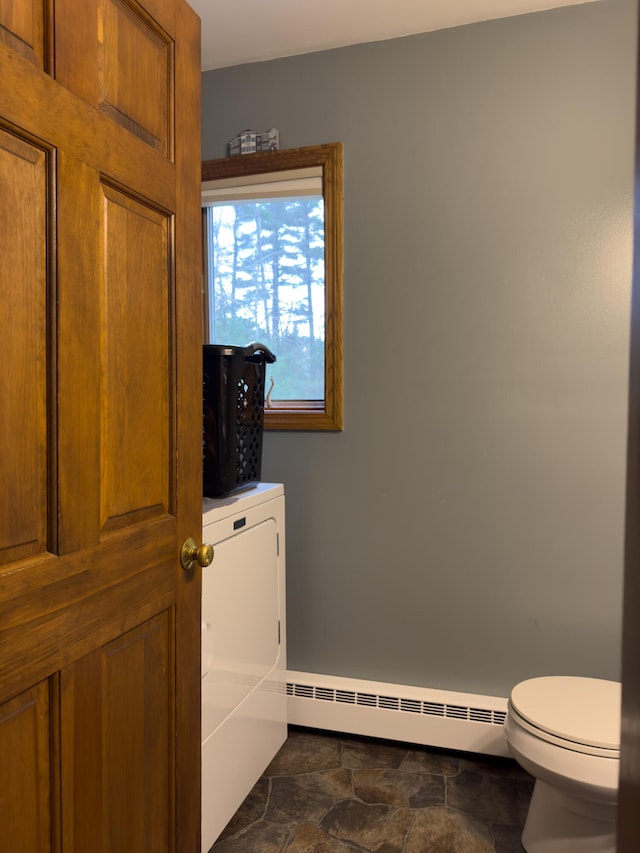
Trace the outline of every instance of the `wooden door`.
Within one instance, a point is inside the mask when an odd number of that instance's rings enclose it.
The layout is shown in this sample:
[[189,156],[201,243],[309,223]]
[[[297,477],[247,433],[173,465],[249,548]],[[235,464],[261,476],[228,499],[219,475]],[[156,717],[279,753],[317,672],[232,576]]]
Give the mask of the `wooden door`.
[[145,853],[200,851],[200,573],[179,567],[180,544],[201,529],[201,347],[199,193],[200,170],[199,21],[183,0],[0,0],[0,850],[16,852]]

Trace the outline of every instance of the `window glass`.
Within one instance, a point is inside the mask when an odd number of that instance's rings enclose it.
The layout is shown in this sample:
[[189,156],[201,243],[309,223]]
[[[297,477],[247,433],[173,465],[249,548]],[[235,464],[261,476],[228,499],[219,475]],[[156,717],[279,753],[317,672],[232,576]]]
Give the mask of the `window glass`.
[[208,322],[210,343],[243,345],[250,341],[260,341],[276,354],[278,360],[268,368],[268,385],[273,401],[324,400],[325,282],[324,234],[324,201],[322,195],[297,196],[215,202],[205,207],[208,250]]

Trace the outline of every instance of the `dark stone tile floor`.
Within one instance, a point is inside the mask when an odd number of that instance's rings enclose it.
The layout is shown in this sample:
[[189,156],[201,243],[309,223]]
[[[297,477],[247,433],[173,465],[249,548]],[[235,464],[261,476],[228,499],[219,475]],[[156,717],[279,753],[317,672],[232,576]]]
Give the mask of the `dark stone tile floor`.
[[395,853],[523,853],[520,837],[533,787],[533,779],[512,760],[467,754],[410,745],[290,727],[288,739],[208,853]]

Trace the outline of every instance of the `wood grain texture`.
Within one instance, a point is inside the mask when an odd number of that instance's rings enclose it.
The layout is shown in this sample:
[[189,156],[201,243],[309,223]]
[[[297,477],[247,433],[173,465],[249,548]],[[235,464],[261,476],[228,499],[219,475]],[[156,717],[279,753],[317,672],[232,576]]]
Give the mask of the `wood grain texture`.
[[46,63],[50,50],[46,37],[47,33],[45,25],[46,7],[44,0],[24,0],[20,3],[13,0],[0,0],[0,41],[21,55],[41,69],[45,68]]
[[[99,300],[101,246],[98,177],[95,169],[64,151],[58,151],[56,182],[56,267],[55,288],[57,341],[65,344],[50,347],[56,363],[55,382],[56,405],[52,407],[52,421],[55,414],[57,446],[57,479],[51,482],[51,501],[55,507],[56,536],[49,549],[61,555],[99,544],[99,497],[100,372],[99,353],[101,318]],[[51,343],[56,344],[56,336],[50,334]],[[85,223],[86,227],[78,229],[78,222]]]
[[[0,319],[7,332],[0,340],[0,436],[4,444],[0,468],[0,547],[5,551],[0,573],[0,707],[2,758],[25,767],[13,793],[0,795],[0,832],[11,833],[8,851],[199,851],[200,575],[182,571],[179,561],[181,543],[201,530],[201,345],[199,219],[199,31],[197,19],[184,1],[63,0],[45,4],[43,44],[54,46],[57,80],[0,36],[0,182],[0,222],[8,235],[0,238]],[[117,116],[101,107],[103,72],[118,103]],[[101,54],[105,20],[111,46]],[[120,116],[121,111],[146,128],[144,133]],[[106,58],[119,66],[112,72],[100,66]],[[0,27],[7,22],[7,8],[0,4]]]
[[[173,728],[172,698],[173,690],[171,642],[173,613],[165,611],[63,670],[61,674],[62,753],[66,758],[62,787],[63,849],[152,853],[174,850],[173,774],[165,772],[174,762],[171,732]],[[94,721],[91,726],[77,724],[87,719]]]
[[[3,119],[15,126],[27,128],[37,138],[47,140],[49,147],[61,149],[109,177],[112,183],[126,187],[133,194],[145,199],[152,198],[157,205],[165,210],[176,210],[176,165],[137,137],[88,104],[77,95],[47,75],[43,75],[26,60],[0,43],[0,80],[14,80],[15,85],[3,87],[1,101]],[[184,129],[185,133],[193,133],[193,125]]]
[[46,238],[48,158],[46,152],[25,140],[0,130],[0,301],[0,313],[8,319],[0,339],[0,442],[5,458],[2,487],[12,496],[0,518],[0,564],[40,553],[47,549],[47,477],[49,456],[47,445],[47,324],[48,310],[47,287],[47,242]]
[[88,5],[81,0],[57,0],[56,8],[59,19],[74,22],[73,26],[63,27],[56,31],[56,79],[115,123],[164,156],[173,159],[174,143],[174,44],[175,10],[172,3],[152,0],[141,5],[123,0],[110,0]]
[[[200,181],[201,141],[199,128],[194,128],[193,115],[200,116],[201,76],[199,67],[200,45],[200,21],[188,4],[181,4],[176,19],[176,89],[182,96],[176,99],[176,126],[182,130],[176,136],[176,153],[178,206],[182,214],[175,221],[177,254],[176,261],[175,311],[176,347],[179,356],[175,362],[176,409],[176,501],[182,512],[177,515],[179,542],[193,535],[200,539],[201,526],[194,533],[190,521],[196,513],[201,525],[202,465],[202,306],[201,298],[202,246],[200,230]],[[176,611],[176,697],[191,696],[191,702],[176,702],[176,730],[179,747],[176,751],[176,850],[199,852],[201,834],[200,799],[201,759],[200,727],[201,571],[197,566],[190,572],[184,572],[176,562],[174,570],[179,575]]]
[[167,216],[115,189],[103,187],[103,216],[104,254],[101,287],[103,325],[98,335],[101,345],[101,524],[103,530],[137,522],[140,518],[169,513],[169,458],[171,418],[169,408],[170,381],[169,360],[174,348],[169,318],[173,279],[169,261],[170,220]]
[[100,9],[98,55],[98,104],[100,110],[161,153],[170,156],[173,150],[173,40],[149,14],[145,14],[140,7],[118,0],[105,0]]
[[50,788],[51,782],[49,697],[49,684],[45,681],[33,687],[0,706],[0,831],[0,849],[4,851],[19,851],[23,853],[47,853],[52,849],[51,840],[52,817]]

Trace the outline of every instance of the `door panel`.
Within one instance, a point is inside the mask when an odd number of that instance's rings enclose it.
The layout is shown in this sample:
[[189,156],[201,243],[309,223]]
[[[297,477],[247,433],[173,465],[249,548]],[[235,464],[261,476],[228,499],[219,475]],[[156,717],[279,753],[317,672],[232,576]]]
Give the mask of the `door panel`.
[[49,731],[49,686],[47,682],[43,682],[0,706],[0,809],[3,819],[0,823],[0,849],[4,851],[19,851],[23,853],[45,853],[51,849],[51,773]]
[[[171,611],[166,611],[104,647],[93,652],[61,672],[62,754],[67,757],[67,771],[62,774],[62,823],[63,849],[109,851],[162,853],[174,848],[173,778],[164,771],[174,763],[171,735],[173,718],[171,700],[172,692]],[[78,726],[75,722],[89,718],[95,722],[90,726]]]
[[74,21],[74,25],[56,32],[56,77],[59,82],[152,148],[172,160],[174,149],[173,123],[175,99],[174,76],[175,40],[171,35],[177,26],[174,0],[148,0],[142,5],[126,0],[98,0],[87,9],[84,0],[57,0],[56,8],[60,19]]
[[11,319],[3,327],[0,343],[0,443],[6,457],[3,469],[3,486],[12,497],[4,512],[0,514],[0,564],[40,553],[47,547],[47,343],[47,262],[46,237],[47,207],[47,157],[44,151],[26,141],[0,129],[0,314]]
[[[59,0],[47,4],[40,52],[57,75],[56,80],[4,35],[0,36],[0,323],[0,442],[0,708],[2,755],[24,765],[17,790],[0,795],[0,827],[18,841],[0,849],[74,851],[195,851],[199,849],[200,571],[183,572],[178,561],[182,541],[201,530],[201,345],[199,215],[199,25],[184,0]],[[37,34],[38,26],[28,10],[0,0],[0,33]],[[102,109],[99,92],[104,91],[114,109]]]
[[[52,549],[59,555],[71,554],[99,543],[99,445],[97,438],[100,434],[100,289],[101,245],[99,225],[99,179],[96,169],[63,150],[57,150],[55,187],[57,240],[55,246],[57,275],[52,283],[56,306],[55,327],[50,329],[51,357],[55,364],[55,392],[56,454],[57,469],[51,483],[51,503],[57,510],[51,525]],[[89,227],[78,229],[77,222],[86,223]]]
[[[176,601],[176,555],[177,537],[175,519],[162,518],[145,526],[144,533],[141,525],[111,535],[99,549],[84,549],[62,559],[46,556],[41,559],[12,564],[10,571],[0,575],[0,695],[3,700],[34,684],[169,607]],[[199,669],[199,637],[196,635],[195,662]],[[195,576],[187,582],[196,586],[199,578]],[[153,548],[142,539],[153,539]]]
[[44,63],[45,49],[44,42],[45,28],[44,24],[45,4],[42,0],[28,0],[18,3],[13,0],[0,0],[0,40],[29,60],[42,67]]
[[172,67],[172,40],[158,25],[123,0],[106,0],[103,7],[104,15],[100,48],[100,74],[99,97],[100,109],[158,151],[167,154],[169,150],[169,121],[173,101],[170,71]]
[[[168,217],[110,187],[104,187],[105,245],[105,265],[103,290],[105,326],[102,345],[102,444],[101,461],[102,478],[101,521],[104,530],[170,511],[169,474],[170,425],[173,419],[169,410],[170,377],[169,366],[173,345],[169,321],[171,296],[169,254],[170,223]],[[148,282],[149,286],[141,289],[140,282]]]

